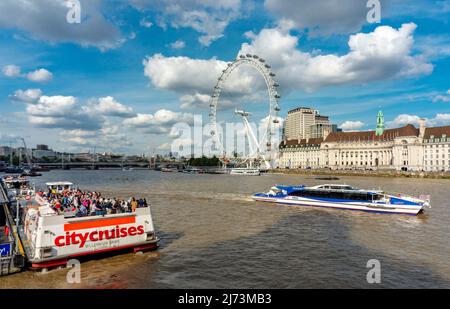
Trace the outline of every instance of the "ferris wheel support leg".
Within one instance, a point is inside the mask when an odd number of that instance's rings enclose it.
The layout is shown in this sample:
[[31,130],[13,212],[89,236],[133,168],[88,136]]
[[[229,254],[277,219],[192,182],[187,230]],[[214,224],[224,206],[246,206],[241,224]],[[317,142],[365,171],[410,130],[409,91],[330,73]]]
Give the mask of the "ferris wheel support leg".
[[257,156],[259,156],[260,152],[259,144],[252,130],[248,121],[247,117],[243,117],[244,123],[244,124],[247,129],[246,129],[249,135],[249,136],[256,147]]
[[254,152],[252,144],[252,141],[250,139],[250,133],[251,130],[248,125],[247,127],[248,122],[245,116],[243,118],[245,133],[245,135],[248,139],[249,137],[249,141],[248,146],[249,144],[250,157],[252,156]]

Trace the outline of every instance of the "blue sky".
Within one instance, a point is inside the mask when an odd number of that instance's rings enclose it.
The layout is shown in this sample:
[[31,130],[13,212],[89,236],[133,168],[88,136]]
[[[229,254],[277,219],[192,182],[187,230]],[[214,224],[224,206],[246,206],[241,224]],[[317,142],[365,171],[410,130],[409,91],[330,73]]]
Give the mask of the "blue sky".
[[[280,84],[282,118],[290,108],[309,106],[316,108],[347,130],[374,129],[377,111],[382,109],[389,126],[416,124],[419,117],[426,117],[430,126],[450,125],[449,69],[450,65],[450,1],[420,1],[391,0],[381,1],[381,23],[367,23],[367,0],[286,1],[192,0],[153,1],[149,0],[81,1],[81,23],[69,24],[65,18],[69,10],[66,0],[47,0],[25,1],[1,0],[0,8],[0,144],[5,144],[19,136],[25,137],[31,145],[43,142],[60,151],[92,151],[95,144],[100,151],[131,153],[167,152],[174,137],[170,129],[178,122],[192,123],[194,115],[201,114],[205,125],[208,121],[208,97],[221,70],[241,52],[250,52],[263,56],[271,64]],[[262,79],[250,68],[243,68],[234,73],[221,98],[224,108],[218,114],[219,121],[240,121],[233,116],[235,106],[253,112],[253,121],[257,122],[267,115],[268,106]]]

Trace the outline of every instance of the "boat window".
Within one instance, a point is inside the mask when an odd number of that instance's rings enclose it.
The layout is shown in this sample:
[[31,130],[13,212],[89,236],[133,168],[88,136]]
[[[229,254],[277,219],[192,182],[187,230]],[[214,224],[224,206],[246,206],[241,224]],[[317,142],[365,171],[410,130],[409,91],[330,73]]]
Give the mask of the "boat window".
[[351,190],[354,189],[350,186],[330,186],[331,189],[342,190]]
[[384,196],[381,194],[372,194],[372,198],[374,201],[378,200],[382,200]]
[[367,192],[354,192],[336,191],[314,190],[301,190],[290,193],[291,196],[310,197],[323,198],[341,200],[355,200],[368,201],[373,199]]

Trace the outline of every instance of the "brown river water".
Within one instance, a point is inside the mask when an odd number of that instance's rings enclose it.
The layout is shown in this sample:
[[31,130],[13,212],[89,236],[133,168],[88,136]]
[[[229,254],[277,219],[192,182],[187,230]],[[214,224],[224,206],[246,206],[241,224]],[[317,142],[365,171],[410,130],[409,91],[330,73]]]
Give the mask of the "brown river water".
[[[66,180],[74,182],[82,189],[103,191],[104,195],[126,197],[146,197],[151,204],[154,223],[161,241],[159,250],[142,254],[128,253],[100,259],[89,260],[81,264],[81,284],[68,284],[66,280],[67,269],[54,270],[44,274],[28,271],[0,278],[0,288],[374,288],[397,288],[450,287],[450,180],[361,177],[343,177],[334,183],[344,183],[362,188],[377,189],[414,195],[431,194],[433,207],[417,217],[398,215],[376,214],[343,210],[331,210],[308,207],[296,207],[254,202],[248,197],[255,192],[265,192],[274,184],[296,185],[301,184],[313,185],[325,182],[310,176],[268,174],[255,177],[220,175],[194,175],[179,173],[166,173],[144,170],[125,171],[117,170],[80,170],[56,171],[46,173],[34,180],[37,186],[43,186],[46,181]],[[378,259],[381,264],[381,284],[368,284],[366,280],[368,269],[365,264],[371,259]]]

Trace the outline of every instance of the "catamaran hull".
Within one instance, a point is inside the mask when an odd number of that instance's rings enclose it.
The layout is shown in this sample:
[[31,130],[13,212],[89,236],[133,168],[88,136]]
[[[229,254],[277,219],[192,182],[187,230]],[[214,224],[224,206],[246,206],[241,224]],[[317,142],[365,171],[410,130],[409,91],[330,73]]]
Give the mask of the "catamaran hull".
[[328,208],[360,211],[376,213],[396,214],[415,215],[419,214],[423,210],[423,206],[409,206],[389,205],[385,206],[373,204],[367,205],[355,202],[338,202],[340,203],[317,200],[301,198],[281,198],[253,195],[253,200],[261,202],[266,202],[289,205],[290,206],[306,206]]

